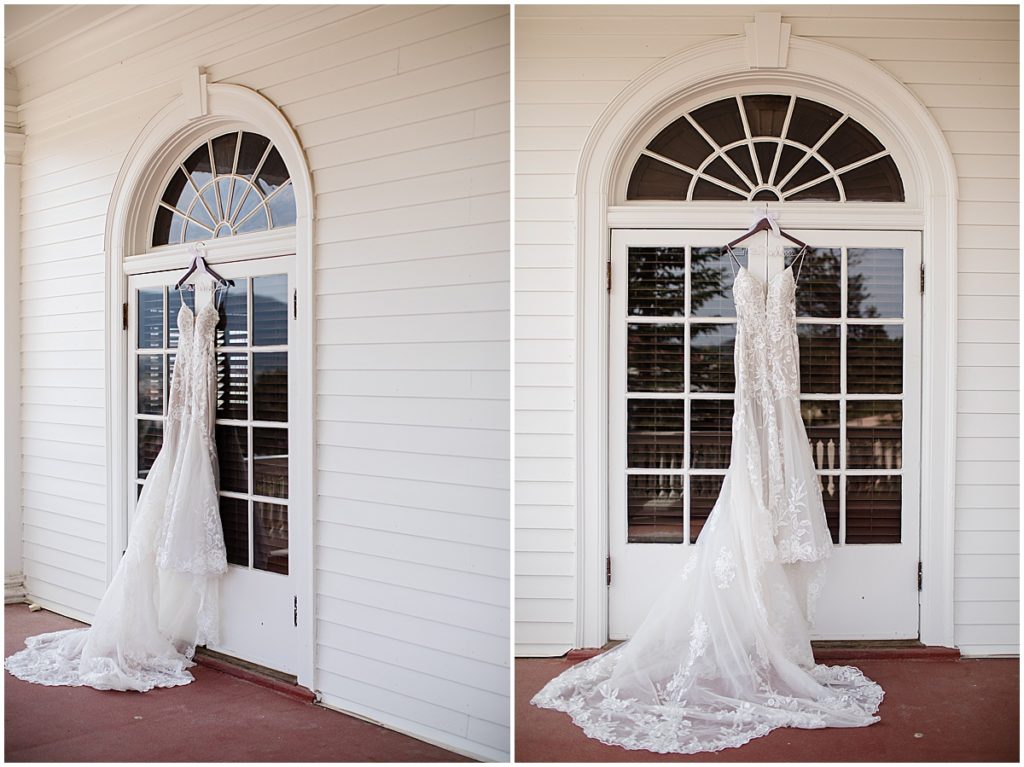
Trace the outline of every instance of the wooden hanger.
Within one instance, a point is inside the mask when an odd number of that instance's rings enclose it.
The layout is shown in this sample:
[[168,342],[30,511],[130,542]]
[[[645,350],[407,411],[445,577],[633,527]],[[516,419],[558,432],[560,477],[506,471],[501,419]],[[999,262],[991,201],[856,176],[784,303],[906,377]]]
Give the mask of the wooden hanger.
[[[746,239],[759,232],[771,229],[771,222],[767,214],[767,208],[766,213],[749,231],[728,243],[725,247],[730,249]],[[807,244],[784,231],[780,228],[778,233],[800,247],[805,248],[809,247]]]
[[194,257],[186,272],[175,285],[176,290],[180,290],[185,283],[196,271],[200,269],[218,283],[221,287],[233,287],[235,283],[231,280],[226,279],[218,273],[207,264],[199,246],[203,245],[201,242],[198,246],[194,245],[189,248]]

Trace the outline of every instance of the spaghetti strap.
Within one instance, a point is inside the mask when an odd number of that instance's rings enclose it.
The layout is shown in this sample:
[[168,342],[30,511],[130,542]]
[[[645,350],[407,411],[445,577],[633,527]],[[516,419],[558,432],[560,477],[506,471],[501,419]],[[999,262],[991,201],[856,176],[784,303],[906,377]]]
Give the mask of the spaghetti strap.
[[807,253],[809,248],[805,245],[791,263],[790,268],[798,261],[799,261],[795,275],[794,281],[798,283],[800,278],[800,273]]
[[734,263],[733,267],[733,271],[734,277],[736,274],[736,267],[742,268],[742,264],[739,260],[732,249],[731,245],[725,245],[726,249],[728,253],[731,257]]

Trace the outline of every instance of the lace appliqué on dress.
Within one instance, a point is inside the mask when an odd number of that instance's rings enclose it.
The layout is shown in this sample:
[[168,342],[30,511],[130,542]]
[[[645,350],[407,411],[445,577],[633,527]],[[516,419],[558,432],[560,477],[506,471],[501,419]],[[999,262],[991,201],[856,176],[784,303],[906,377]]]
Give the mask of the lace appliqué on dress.
[[44,634],[26,639],[26,648],[6,659],[5,667],[19,679],[44,685],[89,686],[99,689],[144,691],[190,683],[194,677],[188,672],[196,646],[218,639],[218,577],[228,568],[216,488],[216,457],[212,419],[216,381],[213,346],[218,311],[208,303],[195,316],[184,302],[178,316],[179,342],[164,426],[162,447],[149,472],[137,502],[125,552],[88,628]]
[[[766,284],[741,269],[733,285],[738,320],[735,347],[736,390],[731,461],[716,503],[678,578],[674,578],[631,639],[610,651],[572,667],[548,683],[531,701],[534,705],[564,711],[590,737],[607,744],[662,753],[692,754],[740,746],[779,727],[858,727],[873,724],[884,692],[855,668],[814,665],[808,631],[824,579],[824,565],[832,546],[816,471],[799,409],[799,351],[795,330],[795,282],[789,268]],[[775,243],[773,257],[782,258],[781,244]]]

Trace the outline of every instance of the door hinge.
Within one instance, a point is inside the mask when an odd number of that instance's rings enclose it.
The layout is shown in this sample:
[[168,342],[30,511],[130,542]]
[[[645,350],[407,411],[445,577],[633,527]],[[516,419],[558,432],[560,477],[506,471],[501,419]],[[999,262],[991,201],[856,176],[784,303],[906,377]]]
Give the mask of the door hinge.
[[917,575],[917,582],[918,590],[922,592],[923,586],[923,568],[922,563],[920,560],[918,564]]
[[293,290],[293,318],[297,320],[297,288]]
[[122,304],[122,329],[127,331],[128,327],[128,320],[129,310],[128,303],[126,302]]
[[925,265],[922,263],[920,266],[920,292],[922,295],[925,291]]
[[293,625],[297,628],[297,617],[298,613],[297,604],[297,595],[293,597]]
[[606,291],[610,293],[612,289],[612,265],[611,261],[606,261]]
[[609,587],[612,582],[612,566],[611,559],[610,555],[606,557],[606,583]]

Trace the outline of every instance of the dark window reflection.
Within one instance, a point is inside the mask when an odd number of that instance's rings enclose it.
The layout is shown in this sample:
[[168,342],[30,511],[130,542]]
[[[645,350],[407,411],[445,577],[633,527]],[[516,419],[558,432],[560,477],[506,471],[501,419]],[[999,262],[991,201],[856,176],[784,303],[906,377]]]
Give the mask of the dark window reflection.
[[840,489],[841,477],[832,475],[819,475],[823,503],[826,517],[826,521],[833,544],[838,544],[840,539]]
[[[787,199],[793,200],[810,201],[839,201],[841,198],[838,187],[835,181],[831,179],[826,180],[802,190],[789,195]],[[791,182],[790,186],[797,186],[797,184]]]
[[896,544],[901,543],[902,478],[898,476],[847,476],[846,517],[846,533],[845,540],[847,544]]
[[248,354],[230,354],[218,353],[217,358],[217,418],[240,420],[248,419]]
[[141,480],[146,477],[160,451],[162,443],[163,422],[159,420],[138,419],[137,424],[137,475]]
[[259,421],[288,421],[288,352],[253,353],[253,419]]
[[721,156],[709,163],[705,170],[706,174],[739,189],[743,190],[747,188],[746,184]]
[[683,520],[683,477],[678,475],[629,475],[627,479],[627,509],[628,543],[681,543],[684,539]]
[[208,144],[204,141],[182,164],[194,183],[197,189],[201,189],[213,178],[212,167]]
[[286,506],[261,502],[253,502],[253,535],[254,557],[253,568],[283,574],[288,574],[289,557],[288,530],[288,510]]
[[[754,142],[755,155],[758,161],[761,172],[762,182],[767,183],[772,178],[771,170],[775,162],[775,158],[779,151],[779,144],[773,141]],[[775,192],[764,190],[768,193],[755,198],[756,199],[771,200],[778,200],[779,196]],[[774,180],[778,181],[782,178],[777,169]]]
[[702,324],[691,324],[690,359],[690,391],[732,393],[735,389],[734,365],[735,325],[730,323]]
[[244,426],[236,426],[219,424],[215,426],[216,434],[216,443],[219,473],[219,486],[221,490],[242,493],[249,493],[248,470],[248,429]]
[[289,176],[286,166],[275,146],[269,153],[257,177],[257,184],[266,198],[288,180]]
[[727,468],[729,464],[732,439],[731,429],[734,404],[732,400],[715,400],[693,399],[691,403],[690,427],[691,465],[695,468]]
[[627,403],[627,463],[629,467],[668,469],[683,469],[685,409],[685,403],[681,400],[639,399],[629,399]]
[[254,277],[252,281],[253,287],[253,346],[287,345],[288,341],[288,319],[289,313],[287,289],[288,285],[288,277],[284,274]]
[[868,157],[884,150],[883,146],[874,135],[862,125],[851,118],[847,118],[826,141],[819,150],[822,156],[837,170],[857,161]]
[[236,285],[228,289],[221,300],[219,322],[216,329],[217,337],[216,342],[218,346],[239,345],[248,345],[248,309],[247,280],[235,280]]
[[756,173],[750,152],[749,145],[741,145],[725,152],[726,156],[745,174],[747,179],[753,184],[757,183]]
[[140,354],[137,360],[137,412],[141,414],[163,415],[163,382],[164,378],[162,354]]
[[147,288],[138,290],[137,298],[138,348],[162,348],[164,343],[164,288]]
[[799,343],[800,365],[800,381],[801,391],[805,393],[838,393],[840,389],[840,342],[839,327],[835,325],[811,324],[797,324],[797,330]]
[[239,133],[228,133],[213,139],[212,144],[217,174],[220,175],[228,175],[233,172],[236,149],[238,141]]
[[803,400],[801,404],[801,411],[816,468],[820,470],[838,470],[840,466],[840,403],[836,400]]
[[850,323],[848,327],[847,354],[847,391],[851,393],[901,393],[903,386],[903,325],[871,325]]
[[264,136],[234,131],[216,137],[199,145],[172,175],[162,195],[162,203],[156,214],[152,237],[153,246],[231,236],[235,234],[259,231],[273,227],[292,226],[296,222],[295,195],[287,168],[278,150]]
[[696,542],[719,496],[724,479],[724,475],[691,475],[690,480],[690,542]]
[[[781,150],[779,162],[776,171],[775,180],[777,186],[789,173],[806,154],[805,150],[796,148],[786,144]],[[789,182],[786,187],[791,186]]]
[[794,265],[794,275],[799,271],[799,284],[796,292],[797,316],[808,317],[824,317],[839,318],[841,311],[841,251],[837,248],[810,248],[801,260]]
[[632,392],[682,392],[684,384],[684,325],[629,324],[627,332],[627,389]]
[[237,164],[236,174],[249,178],[255,173],[270,143],[268,138],[256,134],[245,132],[243,137]]
[[168,346],[172,348],[178,346],[179,336],[178,320],[183,302],[194,313],[194,291],[188,290],[177,290],[170,286],[167,290],[168,312],[168,324],[167,328],[168,334]]
[[849,467],[855,469],[897,470],[902,468],[902,401],[876,401],[850,400],[847,404],[847,454]]
[[[691,251],[691,314],[696,317],[734,317],[735,311],[731,290],[737,267],[727,252],[716,247],[694,247]],[[745,266],[747,253],[746,248],[738,248],[733,250],[741,264]]]
[[720,147],[745,138],[745,133],[741,119],[737,102],[734,98],[727,98],[712,103],[694,110],[690,113],[696,121]]
[[803,98],[797,98],[788,132],[788,137],[808,147],[814,146],[826,132],[830,128],[843,116],[839,111],[823,104]]
[[220,496],[220,514],[227,553],[227,561],[232,564],[248,567],[249,561],[249,540],[248,501],[229,497]]
[[781,136],[791,97],[782,95],[759,94],[744,96],[743,102],[750,131],[752,136]]
[[898,248],[850,248],[848,252],[848,316],[858,318],[901,318],[903,314],[903,250]]
[[684,116],[676,120],[660,132],[647,146],[650,151],[668,158],[688,167],[696,169],[711,152],[712,148]]
[[283,428],[253,428],[253,443],[254,494],[258,495],[284,498],[288,498],[288,431]]
[[697,181],[694,187],[693,199],[698,200],[709,200],[738,201],[745,200],[746,197],[724,187],[702,178]]
[[685,199],[692,176],[684,171],[646,156],[641,156],[637,161],[632,171],[627,190],[627,200],[674,200]]
[[829,173],[828,169],[817,160],[812,157],[806,160],[794,174],[785,187],[788,189],[793,189],[807,183],[825,176]]
[[[686,200],[692,177],[689,170],[699,169],[715,150],[739,142],[745,142],[724,151],[730,162],[720,155],[710,161],[703,171],[740,192],[699,177],[693,184],[693,200],[780,200],[780,189],[764,189],[752,194],[760,170],[761,183],[777,186],[785,179],[785,198],[800,201],[839,201],[842,197],[838,182],[825,176],[885,151],[883,145],[864,126],[828,106],[805,99],[773,94],[749,94],[740,99],[749,132],[745,130],[737,98],[726,98],[701,107],[667,125],[647,146],[647,151],[683,167],[642,155],[636,159],[627,188],[627,200]],[[843,173],[841,178],[847,201],[903,201],[903,183],[892,157],[884,156]],[[795,104],[785,138],[797,145],[780,144],[790,103]],[[808,153],[819,144],[824,163]],[[704,132],[718,145],[713,147],[700,131]]]
[[890,202],[902,202],[905,198],[904,186],[898,169],[891,156],[885,156],[840,175],[848,200]]
[[627,313],[632,316],[682,316],[685,311],[685,249],[669,247],[630,247],[628,255],[628,286]]

